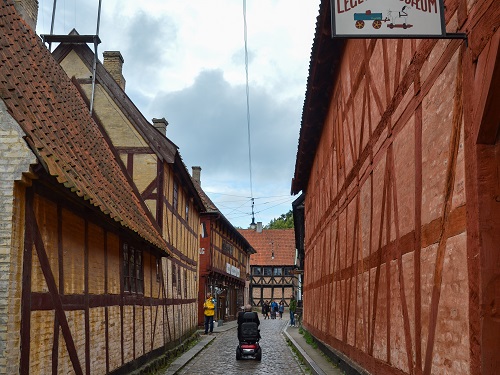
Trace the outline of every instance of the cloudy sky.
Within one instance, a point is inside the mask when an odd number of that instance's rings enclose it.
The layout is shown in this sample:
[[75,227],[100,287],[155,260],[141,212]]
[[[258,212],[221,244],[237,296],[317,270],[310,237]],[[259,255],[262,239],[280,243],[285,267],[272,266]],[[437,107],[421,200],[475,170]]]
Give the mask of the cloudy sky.
[[[166,117],[168,121],[167,136],[177,145],[190,174],[192,166],[201,166],[202,187],[226,217],[236,226],[247,228],[251,220],[251,198],[254,198],[255,221],[264,224],[290,210],[294,197],[290,195],[290,186],[293,175],[310,55],[320,0],[247,0],[246,5],[250,123],[250,154],[247,114],[243,0],[144,0],[140,1],[102,0],[99,34],[102,41],[97,54],[102,62],[102,51],[121,51],[125,61],[123,71],[126,81],[126,92],[147,119]],[[96,34],[99,0],[57,0],[54,34],[67,34],[74,28],[81,34]],[[38,34],[50,33],[53,0],[39,0]]]

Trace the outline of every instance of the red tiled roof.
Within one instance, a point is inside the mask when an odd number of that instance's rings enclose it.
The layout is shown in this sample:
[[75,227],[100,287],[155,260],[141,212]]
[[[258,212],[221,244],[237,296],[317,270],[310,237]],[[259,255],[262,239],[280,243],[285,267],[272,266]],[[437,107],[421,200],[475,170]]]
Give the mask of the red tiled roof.
[[[294,229],[263,229],[261,233],[259,233],[255,230],[247,229],[240,229],[239,231],[256,251],[258,253],[250,255],[250,265],[295,265],[295,238]],[[274,253],[274,259],[272,259],[273,251]]]
[[[96,69],[96,80],[102,89],[103,88],[114,101],[117,106],[152,149],[160,160],[176,165],[176,175],[192,196],[196,205],[200,207],[203,205],[180,154],[176,145],[167,137],[151,125],[116,81],[99,60],[97,60]],[[59,45],[52,54],[56,61],[60,64],[67,54],[72,51],[76,53],[91,72],[94,61],[94,52],[85,44],[79,44],[65,43]],[[75,29],[74,34],[78,35]]]
[[19,16],[10,0],[0,3],[0,97],[5,103],[12,117],[16,120],[26,133],[26,140],[49,174],[55,177],[59,183],[90,203],[122,225],[130,229],[152,244],[163,250],[167,248],[158,228],[137,190],[127,175],[122,164],[90,115],[88,108],[73,84],[36,35]]

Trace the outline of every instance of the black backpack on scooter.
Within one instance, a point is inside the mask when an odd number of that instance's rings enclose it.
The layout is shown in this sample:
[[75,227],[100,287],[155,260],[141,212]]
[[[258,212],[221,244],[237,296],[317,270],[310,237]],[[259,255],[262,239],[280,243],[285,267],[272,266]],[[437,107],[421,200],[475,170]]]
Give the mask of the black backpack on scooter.
[[242,341],[249,341],[254,342],[260,340],[260,332],[257,324],[255,320],[255,317],[257,313],[253,312],[245,312],[243,316],[243,322],[241,325],[241,335]]

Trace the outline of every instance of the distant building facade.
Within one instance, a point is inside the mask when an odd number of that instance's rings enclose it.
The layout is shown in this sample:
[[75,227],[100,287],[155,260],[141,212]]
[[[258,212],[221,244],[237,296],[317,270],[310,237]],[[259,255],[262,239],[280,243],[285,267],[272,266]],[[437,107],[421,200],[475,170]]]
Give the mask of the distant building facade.
[[289,229],[262,229],[262,223],[258,223],[257,229],[240,229],[239,232],[243,235],[256,251],[250,258],[250,302],[253,307],[261,307],[265,300],[269,302],[273,300],[277,302],[282,301],[288,306],[291,296],[298,298],[298,277],[296,271],[295,233],[293,228]]
[[298,289],[297,298],[298,304],[302,309],[302,298],[304,274],[305,246],[304,245],[305,232],[304,213],[304,206],[305,194],[301,194],[299,197],[292,202],[292,208],[294,227],[295,237],[296,259],[296,273],[298,280]]
[[198,324],[200,325],[204,323],[203,303],[208,292],[212,294],[216,300],[215,320],[233,320],[237,318],[237,314],[249,299],[249,286],[248,275],[250,267],[250,257],[255,251],[245,238],[234,228],[205,193],[201,187],[201,169],[198,165],[192,168],[193,179],[206,208],[200,215],[201,224],[200,243],[199,299],[198,314]]

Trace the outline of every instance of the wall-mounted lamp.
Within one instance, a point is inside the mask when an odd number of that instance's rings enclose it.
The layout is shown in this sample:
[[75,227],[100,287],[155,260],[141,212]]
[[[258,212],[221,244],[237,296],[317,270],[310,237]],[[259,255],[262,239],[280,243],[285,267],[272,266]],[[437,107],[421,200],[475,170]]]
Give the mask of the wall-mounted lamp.
[[255,230],[257,226],[255,222],[254,216],[253,218],[252,216],[252,221],[250,225],[250,229],[253,230]]

